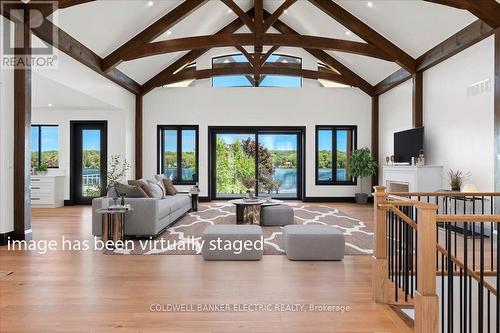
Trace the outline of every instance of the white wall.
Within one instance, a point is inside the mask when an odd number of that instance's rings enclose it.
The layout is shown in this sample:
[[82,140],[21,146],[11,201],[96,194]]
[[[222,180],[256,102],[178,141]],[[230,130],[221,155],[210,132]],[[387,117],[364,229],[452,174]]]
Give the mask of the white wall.
[[[408,129],[412,127],[412,81],[408,80],[385,93],[379,96],[379,165],[381,166],[386,164],[386,157],[393,155],[394,138],[393,135],[396,132]],[[379,184],[382,184],[382,171],[379,174]]]
[[[127,137],[129,132],[127,129],[127,118],[123,116],[123,112],[112,110],[63,110],[34,108],[32,114],[32,123],[35,124],[59,125],[59,168],[55,169],[49,169],[49,174],[61,174],[65,175],[65,187],[64,200],[70,199],[70,184],[69,180],[70,166],[70,120],[107,120],[107,130],[108,136],[107,140],[108,148],[107,154],[109,163],[111,156],[117,154],[130,160],[127,150]],[[132,179],[132,173],[127,176]]]
[[144,134],[143,157],[144,176],[151,176],[157,172],[157,125],[200,125],[199,141],[200,187],[202,196],[208,196],[208,126],[306,126],[306,195],[310,197],[317,196],[341,197],[352,196],[357,190],[356,186],[315,186],[314,172],[315,156],[315,125],[358,125],[358,147],[371,147],[371,98],[356,88],[225,88],[194,87],[190,88],[157,88],[144,97],[144,109],[143,130]]
[[[434,67],[424,72],[424,116],[426,156],[428,163],[436,165],[444,165],[444,174],[450,169],[459,169],[465,172],[471,172],[471,177],[467,182],[475,184],[480,191],[494,191],[494,185],[494,39],[493,35]],[[469,86],[485,80],[489,80],[489,84],[484,92],[471,93]]]
[[[100,100],[104,105],[108,105],[109,109],[87,111],[81,108],[80,113],[73,113],[69,110],[43,110],[33,104],[32,117],[32,122],[43,123],[61,124],[60,144],[61,148],[61,158],[64,164],[64,173],[69,172],[69,128],[69,119],[106,119],[110,120],[108,129],[110,134],[110,153],[120,153],[134,164],[134,143],[135,139],[133,130],[134,126],[135,96],[129,92],[91,70],[63,53],[57,52],[58,67],[50,69],[34,69],[33,72],[71,88],[81,94],[91,96],[93,100]],[[0,233],[5,233],[13,230],[13,151],[14,147],[13,132],[13,70],[8,68],[0,67],[0,206]],[[33,83],[32,96],[48,93],[47,87]],[[57,100],[57,93],[63,93],[51,91],[51,95]],[[118,136],[111,131],[118,131],[121,139],[117,140]],[[33,43],[41,43],[34,36]],[[133,177],[135,173],[131,170],[129,177]],[[76,110],[80,105],[72,105]],[[0,16],[0,25],[4,18]],[[56,100],[53,105],[58,105]]]
[[[472,176],[465,182],[475,184],[479,191],[494,191],[494,185],[494,37],[493,35],[424,72],[423,81],[424,130],[425,134],[424,141],[426,164],[443,166],[443,186],[448,189],[446,173],[450,168],[470,172]],[[412,82],[410,80],[381,95],[379,100],[380,104],[380,163],[385,165],[385,157],[393,153],[393,133],[402,130],[412,128]],[[481,92],[471,92],[471,86],[484,80],[486,88]]]
[[[14,74],[12,69],[7,69],[0,66],[0,157],[0,233],[5,233],[13,230],[13,198],[12,194],[13,184],[13,155],[14,143],[13,134],[14,112],[13,78]],[[1,19],[0,24],[3,24]]]

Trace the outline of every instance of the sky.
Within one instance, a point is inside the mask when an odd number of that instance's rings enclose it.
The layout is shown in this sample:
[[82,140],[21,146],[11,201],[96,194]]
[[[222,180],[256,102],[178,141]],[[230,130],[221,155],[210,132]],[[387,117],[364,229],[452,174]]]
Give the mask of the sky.
[[[194,152],[196,144],[195,140],[196,136],[196,130],[182,130],[182,147],[184,152]],[[165,130],[163,136],[164,134],[164,139],[165,151],[173,151],[173,152],[177,151],[177,130]]]
[[[318,144],[319,150],[332,150],[332,132],[329,130],[320,130],[318,137]],[[347,152],[347,130],[337,130],[337,150]]]
[[[300,77],[275,75],[265,75],[259,87],[302,87],[302,78]],[[212,87],[252,87],[252,85],[245,75],[232,75],[228,76],[218,76],[212,78]],[[243,55],[240,54],[216,59],[215,62],[222,63],[236,62],[241,63],[248,62],[247,58]],[[283,56],[273,54],[265,61],[269,63],[276,62]],[[300,59],[296,59],[289,58],[284,62],[301,61]]]
[[[265,147],[271,150],[297,150],[297,135],[293,134],[259,134],[259,143]],[[223,139],[227,144],[231,144],[238,140],[242,141],[250,138],[255,140],[255,134],[218,134],[217,136]]]
[[100,130],[94,129],[92,130],[83,130],[82,132],[82,136],[83,150],[100,150]]
[[[42,141],[42,151],[48,151],[59,150],[59,130],[58,126],[42,126],[42,133],[41,137]],[[36,127],[32,127],[31,136],[32,134],[32,150],[34,151],[38,150],[38,132],[39,126],[34,126]]]

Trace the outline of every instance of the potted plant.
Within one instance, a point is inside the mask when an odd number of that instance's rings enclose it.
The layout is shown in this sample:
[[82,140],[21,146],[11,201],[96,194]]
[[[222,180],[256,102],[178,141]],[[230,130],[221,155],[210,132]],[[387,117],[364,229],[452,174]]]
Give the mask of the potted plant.
[[360,179],[360,188],[361,192],[355,194],[356,203],[361,204],[367,204],[368,194],[363,191],[363,178],[373,176],[376,172],[377,164],[373,158],[369,149],[367,148],[361,148],[353,151],[350,158],[350,173],[352,177]]
[[46,175],[48,171],[48,168],[46,164],[38,164],[40,165],[36,166],[35,171],[36,175]]
[[465,174],[461,171],[459,170],[453,171],[451,168],[448,172],[448,181],[450,185],[452,191],[461,191],[462,185],[463,185],[463,181],[469,177],[470,177],[470,173]]

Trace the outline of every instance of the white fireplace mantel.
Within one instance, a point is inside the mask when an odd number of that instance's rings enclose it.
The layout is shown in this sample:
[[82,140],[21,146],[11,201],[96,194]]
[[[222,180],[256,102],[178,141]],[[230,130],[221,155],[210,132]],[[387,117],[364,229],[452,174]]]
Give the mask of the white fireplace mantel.
[[386,186],[388,192],[432,192],[442,190],[443,166],[396,166],[388,165],[382,167],[383,171],[383,185]]

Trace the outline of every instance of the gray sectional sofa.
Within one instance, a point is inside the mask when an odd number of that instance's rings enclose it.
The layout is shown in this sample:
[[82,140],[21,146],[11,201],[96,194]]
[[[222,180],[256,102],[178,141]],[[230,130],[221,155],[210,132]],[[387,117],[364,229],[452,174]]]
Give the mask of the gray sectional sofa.
[[[141,237],[154,236],[158,234],[192,209],[192,202],[189,194],[179,193],[173,196],[169,195],[163,199],[151,198],[125,198],[125,203],[131,205],[133,211],[127,212],[125,220],[125,236],[136,236]],[[100,214],[95,211],[101,207],[102,203],[101,198],[97,198],[92,200],[92,235],[97,236],[102,236],[102,226]],[[112,204],[112,198],[108,198],[110,205]]]

